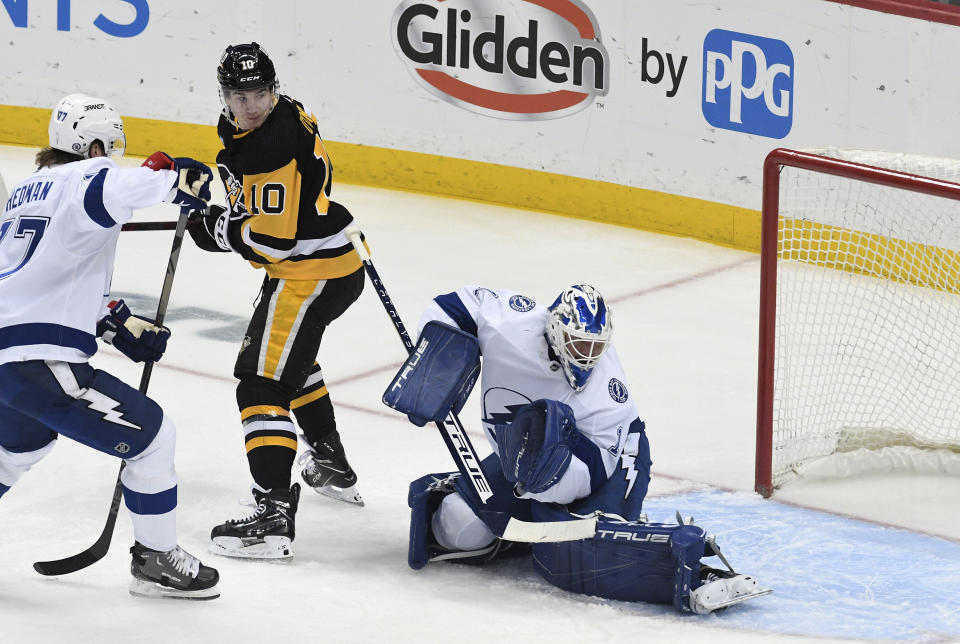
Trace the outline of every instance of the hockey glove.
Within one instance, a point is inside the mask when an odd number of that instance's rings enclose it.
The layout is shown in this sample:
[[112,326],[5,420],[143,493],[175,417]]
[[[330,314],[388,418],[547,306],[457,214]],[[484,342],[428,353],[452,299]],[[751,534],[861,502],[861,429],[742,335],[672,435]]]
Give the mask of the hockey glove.
[[565,404],[555,400],[541,399],[518,409],[511,423],[496,425],[496,441],[502,469],[506,479],[515,485],[514,491],[518,497],[526,493],[541,493],[556,484],[568,468],[572,457],[571,448],[582,436],[576,427],[574,414],[571,408]]
[[177,182],[172,191],[171,202],[181,206],[181,210],[203,210],[211,197],[210,184],[212,177],[212,173],[206,165],[187,157],[172,158],[164,152],[159,151],[152,154],[142,165],[154,170],[167,169],[172,170],[177,173]]
[[135,362],[155,362],[160,359],[166,348],[167,341],[171,334],[169,328],[156,326],[152,320],[133,315],[122,299],[110,302],[108,306],[110,312],[97,323],[97,335]]
[[229,252],[233,250],[228,235],[231,221],[229,211],[220,205],[211,205],[208,211],[195,211],[191,213],[187,221],[187,229],[199,249],[211,252]]

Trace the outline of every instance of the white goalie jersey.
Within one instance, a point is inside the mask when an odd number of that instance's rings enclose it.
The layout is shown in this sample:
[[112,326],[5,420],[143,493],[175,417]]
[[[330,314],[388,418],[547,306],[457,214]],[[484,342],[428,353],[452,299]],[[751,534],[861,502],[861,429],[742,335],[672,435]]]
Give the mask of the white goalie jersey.
[[554,399],[569,405],[574,412],[578,430],[591,441],[595,449],[575,453],[568,470],[556,485],[538,494],[526,494],[522,497],[547,502],[567,503],[585,497],[600,487],[618,466],[622,451],[635,452],[638,433],[629,431],[638,419],[638,411],[628,389],[625,376],[617,354],[612,346],[608,346],[595,367],[584,389],[578,392],[569,385],[558,363],[552,360],[545,334],[548,303],[540,303],[517,292],[479,287],[464,287],[454,292],[435,297],[420,321],[420,330],[431,319],[454,325],[478,338],[482,359],[480,388],[482,424],[492,448],[497,451],[494,426],[511,421],[517,409],[538,399]]
[[130,220],[134,209],[155,205],[172,197],[176,174],[170,170],[155,171],[148,168],[119,169],[110,158],[101,157],[41,169],[19,184],[11,187],[0,218],[0,363],[37,359],[83,362],[96,352],[96,323],[103,315],[112,277],[116,244],[122,224]]

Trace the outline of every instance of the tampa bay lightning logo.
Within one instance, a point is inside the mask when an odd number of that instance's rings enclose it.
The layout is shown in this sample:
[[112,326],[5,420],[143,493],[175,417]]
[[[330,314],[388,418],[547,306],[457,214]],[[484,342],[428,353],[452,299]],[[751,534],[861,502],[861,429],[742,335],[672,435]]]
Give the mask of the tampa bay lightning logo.
[[620,403],[625,403],[627,400],[629,395],[626,386],[616,378],[611,378],[608,384],[608,392],[614,401]]
[[526,312],[531,310],[536,306],[536,302],[531,298],[521,295],[515,295],[510,298],[509,303],[511,308],[519,312]]
[[532,399],[521,393],[510,389],[499,387],[494,387],[484,391],[481,398],[481,419],[492,436],[495,425],[512,422],[514,416],[519,409],[531,403]]

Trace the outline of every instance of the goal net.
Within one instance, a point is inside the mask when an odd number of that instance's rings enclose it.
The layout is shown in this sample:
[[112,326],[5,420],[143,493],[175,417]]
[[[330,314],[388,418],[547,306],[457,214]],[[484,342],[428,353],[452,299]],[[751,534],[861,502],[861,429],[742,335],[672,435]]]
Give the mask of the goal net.
[[765,496],[797,476],[844,476],[861,472],[887,469],[960,473],[960,161],[889,153],[845,150],[792,151],[779,149],[766,159],[764,178],[756,472],[756,490]]

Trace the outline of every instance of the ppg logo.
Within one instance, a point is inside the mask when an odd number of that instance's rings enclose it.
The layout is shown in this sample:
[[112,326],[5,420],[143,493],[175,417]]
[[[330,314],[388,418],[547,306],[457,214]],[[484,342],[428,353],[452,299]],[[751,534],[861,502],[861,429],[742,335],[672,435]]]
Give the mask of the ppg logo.
[[783,138],[791,131],[793,116],[794,58],[789,46],[783,41],[724,30],[716,29],[708,33],[704,42],[702,111],[707,121],[715,127],[775,138]]

